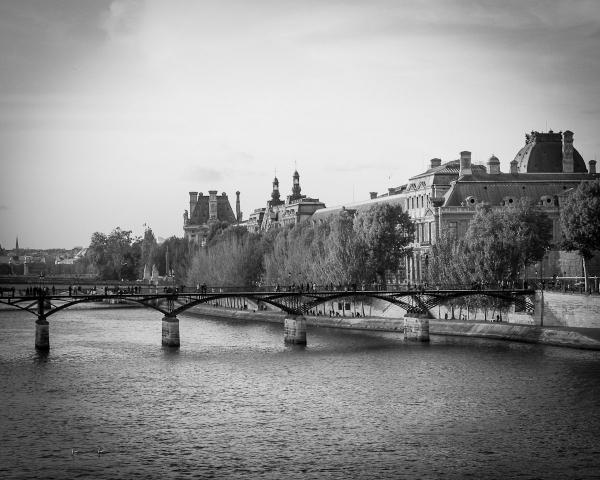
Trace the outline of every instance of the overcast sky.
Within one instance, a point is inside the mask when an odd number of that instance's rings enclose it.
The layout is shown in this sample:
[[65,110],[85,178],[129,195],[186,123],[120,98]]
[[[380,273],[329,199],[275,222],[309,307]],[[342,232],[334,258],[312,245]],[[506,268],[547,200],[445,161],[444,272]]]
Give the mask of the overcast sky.
[[496,153],[505,171],[530,130],[573,130],[576,147],[587,161],[600,154],[600,1],[448,0],[213,0],[0,0],[0,245],[13,248],[16,235],[21,247],[44,248],[88,245],[93,231],[109,232],[117,226],[140,234],[147,223],[159,237],[182,236],[182,212],[189,207],[189,191],[226,191],[235,209],[235,190],[241,191],[243,218],[268,200],[275,171],[283,194],[289,194],[295,166],[301,175],[302,193],[322,199],[329,207],[368,198],[368,191],[383,192],[425,169],[430,158],[455,159],[461,150],[472,150],[474,162],[483,162]]

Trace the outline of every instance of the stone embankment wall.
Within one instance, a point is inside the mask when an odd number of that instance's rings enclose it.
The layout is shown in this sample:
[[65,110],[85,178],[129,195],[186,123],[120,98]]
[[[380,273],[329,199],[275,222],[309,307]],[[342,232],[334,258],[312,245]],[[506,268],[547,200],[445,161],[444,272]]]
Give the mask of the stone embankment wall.
[[577,331],[546,327],[500,323],[485,323],[479,322],[449,321],[437,319],[431,319],[430,324],[430,333],[440,335],[464,336],[488,338],[533,343],[588,349],[600,350],[600,341]]
[[[595,294],[589,295],[585,294],[544,291],[543,326],[559,326],[589,328],[600,328],[600,295]],[[536,293],[535,318],[535,323],[539,325],[541,318],[541,292]]]
[[[470,322],[454,320],[429,319],[429,334],[434,335],[443,335],[476,337],[544,344],[577,348],[600,350],[600,341],[579,332],[557,328],[542,328],[538,326],[483,322]],[[347,317],[306,316],[306,322],[308,326],[350,329],[372,331],[380,331],[404,333],[404,318],[361,317],[357,318]],[[283,324],[285,316],[284,312],[242,310],[238,310],[202,305],[188,312],[210,318],[261,321]]]

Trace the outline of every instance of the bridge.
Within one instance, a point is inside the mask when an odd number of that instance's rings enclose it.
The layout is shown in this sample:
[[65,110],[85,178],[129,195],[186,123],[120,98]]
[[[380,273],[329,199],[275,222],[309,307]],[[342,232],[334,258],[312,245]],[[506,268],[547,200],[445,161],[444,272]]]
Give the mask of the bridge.
[[497,290],[467,289],[447,289],[355,290],[314,290],[262,291],[255,289],[231,289],[216,287],[198,292],[183,288],[165,288],[161,294],[157,291],[131,291],[132,289],[110,293],[105,289],[103,293],[82,293],[71,290],[50,294],[47,288],[39,288],[26,295],[15,296],[15,292],[0,296],[0,303],[32,314],[36,317],[35,347],[40,350],[48,350],[50,345],[48,317],[75,305],[95,302],[135,304],[158,311],[163,315],[162,326],[162,345],[170,347],[180,347],[178,315],[198,305],[205,304],[218,304],[225,300],[236,302],[239,307],[249,300],[259,305],[267,304],[285,312],[284,327],[284,342],[295,344],[306,344],[306,314],[329,302],[351,299],[361,301],[377,299],[397,306],[406,312],[404,318],[405,336],[425,341],[429,339],[428,320],[431,316],[430,310],[440,305],[448,305],[457,300],[478,298],[490,304],[507,308],[512,305],[518,311],[533,314],[535,291],[530,289]]

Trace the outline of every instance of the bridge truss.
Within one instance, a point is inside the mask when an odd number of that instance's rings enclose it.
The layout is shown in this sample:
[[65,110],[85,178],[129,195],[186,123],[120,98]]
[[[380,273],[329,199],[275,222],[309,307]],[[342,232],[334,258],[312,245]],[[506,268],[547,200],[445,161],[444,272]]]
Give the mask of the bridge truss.
[[276,291],[266,292],[255,291],[237,292],[184,293],[137,293],[57,295],[49,295],[42,292],[37,295],[0,297],[0,303],[34,314],[40,319],[44,319],[74,305],[85,303],[103,302],[136,304],[159,311],[166,317],[174,317],[198,305],[205,304],[219,305],[221,301],[229,298],[246,299],[258,304],[262,303],[271,305],[291,315],[303,315],[320,306],[331,302],[352,300],[357,301],[368,301],[376,299],[396,305],[409,314],[428,314],[433,308],[443,305],[448,306],[465,302],[474,305],[485,305],[503,308],[514,306],[515,310],[533,315],[535,290],[522,290],[411,290],[389,291],[370,290],[344,291],[314,291],[302,292],[292,291],[280,292]]

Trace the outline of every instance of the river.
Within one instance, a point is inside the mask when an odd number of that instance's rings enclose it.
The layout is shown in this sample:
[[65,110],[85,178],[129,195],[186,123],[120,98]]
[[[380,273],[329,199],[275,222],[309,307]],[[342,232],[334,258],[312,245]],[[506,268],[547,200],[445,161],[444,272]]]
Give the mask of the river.
[[51,351],[45,356],[34,352],[34,318],[22,312],[0,312],[0,439],[0,478],[102,478],[267,478],[271,479],[424,478],[600,478],[600,352],[479,339],[433,336],[429,344],[405,343],[398,334],[361,332],[309,327],[307,348],[284,346],[281,325],[256,322],[217,321],[189,316],[180,317],[181,348],[176,352],[161,347],[161,315],[142,309],[104,309],[67,310],[49,318]]

